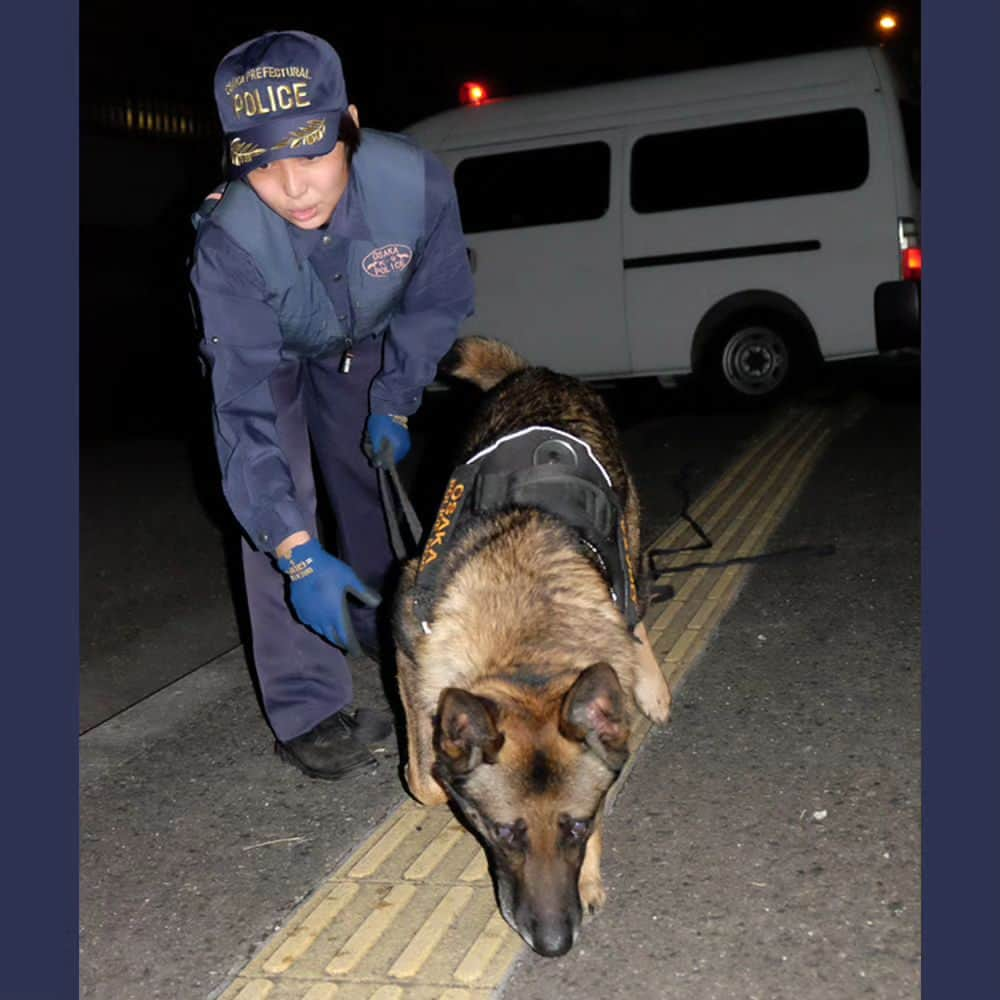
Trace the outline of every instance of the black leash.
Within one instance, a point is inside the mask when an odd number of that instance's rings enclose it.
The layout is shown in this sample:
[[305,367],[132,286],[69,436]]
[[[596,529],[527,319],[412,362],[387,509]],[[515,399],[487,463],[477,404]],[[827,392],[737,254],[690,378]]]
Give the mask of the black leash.
[[680,567],[656,567],[655,558],[675,550],[651,550],[648,554],[650,570],[657,576],[686,572],[701,568],[720,568],[733,565],[758,562],[774,558],[795,555],[812,555],[824,557],[834,554],[837,548],[831,543],[817,545],[804,545],[775,550],[751,556],[735,556],[723,560],[694,562]]
[[652,558],[654,554],[661,556],[711,548],[713,544],[710,538],[690,514],[689,509],[691,499],[688,480],[690,476],[696,468],[695,462],[688,462],[682,467],[673,484],[681,497],[682,505],[679,514],[692,528],[702,541],[694,545],[671,549],[651,550],[648,556],[650,560],[650,568],[653,568]]
[[[390,445],[384,444],[375,467],[391,544],[395,555],[401,561],[419,553],[423,533],[423,529],[411,501],[400,480],[398,470],[392,458]],[[403,539],[401,527],[404,523],[411,538],[411,546],[407,547]]]
[[[693,463],[686,463],[673,483],[683,500],[679,516],[688,523],[701,540],[696,544],[677,548],[649,550],[646,555],[649,569],[653,577],[689,572],[701,568],[722,568],[733,565],[756,563],[771,559],[796,555],[811,555],[822,557],[833,555],[837,549],[832,543],[794,546],[749,556],[737,556],[715,561],[700,561],[677,567],[658,565],[656,560],[682,553],[713,548],[712,540],[691,514],[689,509],[691,501],[689,478],[696,467]],[[397,558],[401,561],[419,553],[423,535],[423,529],[410,499],[400,480],[398,470],[392,459],[389,445],[384,445],[376,467],[377,477],[392,548]],[[651,587],[651,603],[660,603],[674,596],[674,588],[667,583]],[[401,528],[404,523],[411,539],[411,546],[405,544]]]
[[[687,463],[681,470],[674,482],[675,487],[681,495],[682,507],[678,515],[688,523],[702,541],[694,545],[668,549],[652,549],[647,553],[648,567],[653,577],[687,572],[701,568],[722,568],[726,566],[760,562],[770,559],[795,555],[812,555],[823,557],[832,555],[836,550],[834,544],[808,545],[793,546],[749,556],[737,556],[715,561],[700,561],[677,567],[657,565],[657,560],[681,553],[706,549],[713,546],[711,539],[689,512],[691,498],[687,480],[695,468],[694,463]],[[669,599],[675,593],[668,583],[653,588],[651,601],[655,603]]]

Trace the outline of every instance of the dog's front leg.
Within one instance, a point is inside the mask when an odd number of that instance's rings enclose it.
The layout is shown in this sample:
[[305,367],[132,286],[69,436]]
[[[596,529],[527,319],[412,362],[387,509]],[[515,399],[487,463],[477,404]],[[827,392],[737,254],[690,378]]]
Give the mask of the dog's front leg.
[[580,900],[585,912],[593,914],[603,906],[606,896],[600,872],[604,808],[603,804],[594,821],[594,828],[588,840],[578,883]]
[[423,713],[415,720],[411,719],[408,712],[407,726],[408,734],[408,760],[404,773],[411,794],[422,804],[429,807],[442,804],[447,801],[447,795],[431,774],[431,766],[433,762],[433,724],[429,714]]
[[644,625],[641,621],[635,628],[634,633],[641,642],[637,651],[639,668],[634,689],[634,694],[640,709],[652,722],[664,723],[668,720],[671,704],[671,695]]
[[431,774],[433,759],[433,720],[430,712],[425,710],[418,693],[416,679],[417,669],[416,664],[401,652],[397,651],[397,670],[401,697],[404,707],[406,719],[408,759],[404,769],[405,780],[411,795],[424,806],[442,805],[447,799],[447,795]]

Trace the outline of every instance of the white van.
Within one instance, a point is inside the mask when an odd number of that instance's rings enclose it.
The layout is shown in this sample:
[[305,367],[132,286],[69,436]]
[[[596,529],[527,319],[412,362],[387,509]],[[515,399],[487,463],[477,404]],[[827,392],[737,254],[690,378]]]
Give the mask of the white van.
[[919,207],[916,115],[882,50],[860,47],[483,102],[444,112],[416,123],[406,131],[453,169],[476,285],[476,313],[463,330],[502,338],[537,363],[594,380],[653,374],[662,378],[695,371],[724,398],[765,400],[822,360],[844,359],[919,344]]

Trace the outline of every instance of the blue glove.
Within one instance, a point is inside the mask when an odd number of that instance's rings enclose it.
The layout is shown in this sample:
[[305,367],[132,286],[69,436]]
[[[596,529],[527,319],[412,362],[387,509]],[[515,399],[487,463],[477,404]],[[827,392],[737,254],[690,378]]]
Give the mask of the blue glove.
[[388,449],[388,455],[394,463],[399,463],[410,451],[411,441],[405,417],[382,414],[373,414],[368,417],[366,425],[366,434],[371,447],[372,464],[377,468],[383,466],[385,453],[384,449]]
[[299,620],[308,627],[334,644],[354,654],[360,650],[349,616],[347,595],[351,594],[369,608],[378,607],[382,597],[365,585],[350,566],[326,552],[315,538],[292,548],[291,559],[278,558],[278,566],[290,579],[290,602]]

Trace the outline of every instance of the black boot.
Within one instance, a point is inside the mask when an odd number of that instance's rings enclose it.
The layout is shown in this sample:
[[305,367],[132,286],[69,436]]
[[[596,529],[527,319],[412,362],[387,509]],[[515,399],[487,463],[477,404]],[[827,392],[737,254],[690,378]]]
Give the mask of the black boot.
[[393,715],[386,709],[360,707],[348,720],[348,725],[353,727],[355,739],[364,744],[382,747],[389,743],[394,732]]
[[275,751],[284,760],[296,766],[309,777],[334,780],[363,767],[377,765],[376,759],[368,750],[360,730],[359,721],[341,709],[305,733],[288,741],[275,741]]

